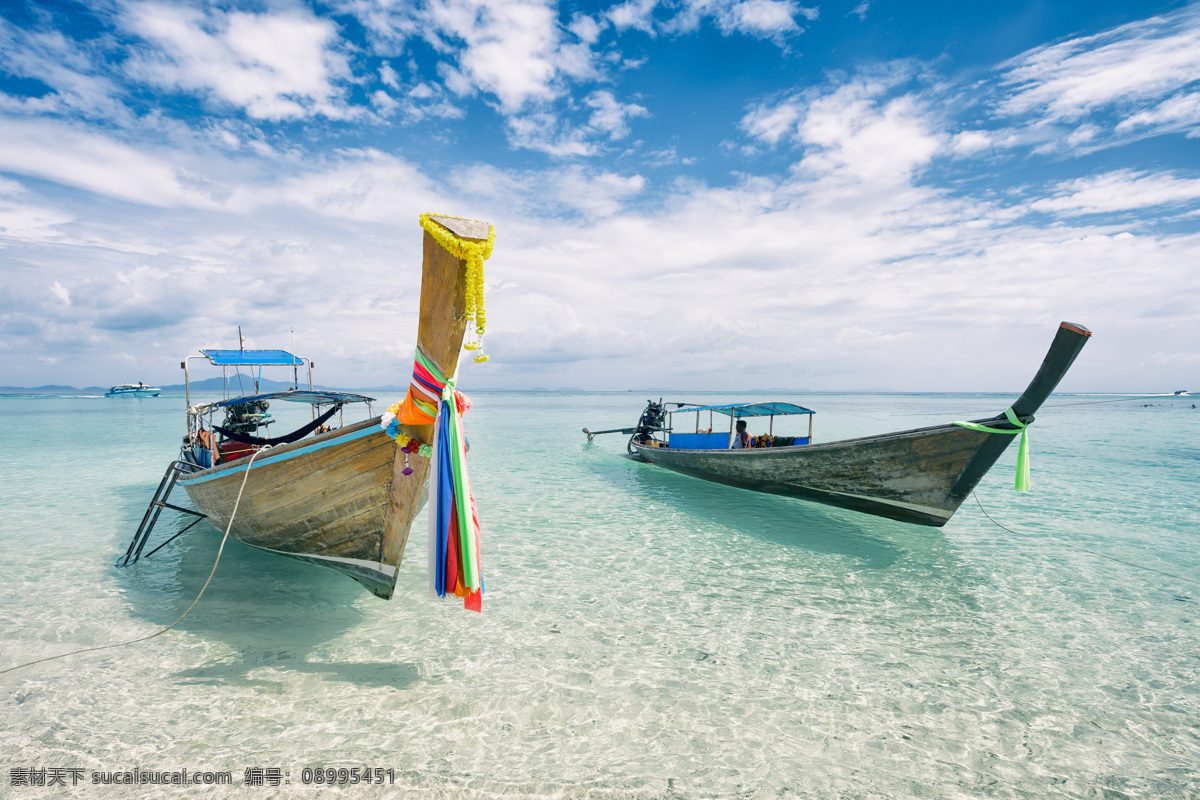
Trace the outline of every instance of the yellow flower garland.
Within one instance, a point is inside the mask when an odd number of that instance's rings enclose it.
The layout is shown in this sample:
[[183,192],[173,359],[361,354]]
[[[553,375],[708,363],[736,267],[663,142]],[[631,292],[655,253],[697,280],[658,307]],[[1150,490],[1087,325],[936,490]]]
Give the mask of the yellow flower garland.
[[467,219],[450,215],[425,213],[419,216],[420,226],[433,237],[435,241],[452,255],[466,262],[465,318],[476,322],[473,337],[463,348],[470,350],[480,350],[473,360],[480,363],[488,360],[488,356],[482,352],[482,340],[486,325],[486,312],[484,302],[484,262],[492,253],[495,241],[495,227],[490,225],[486,243],[464,240],[436,222],[430,217],[439,216],[455,219]]

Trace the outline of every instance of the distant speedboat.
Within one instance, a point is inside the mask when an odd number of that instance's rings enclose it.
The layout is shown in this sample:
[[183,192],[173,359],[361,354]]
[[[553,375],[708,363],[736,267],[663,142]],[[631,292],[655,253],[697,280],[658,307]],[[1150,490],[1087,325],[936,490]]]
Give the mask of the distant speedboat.
[[1178,390],[1174,392],[1175,397],[1176,396],[1188,396],[1189,392],[1186,390]]
[[127,396],[132,397],[156,397],[162,392],[160,388],[151,387],[139,382],[138,384],[124,384],[112,386],[104,395],[106,397]]

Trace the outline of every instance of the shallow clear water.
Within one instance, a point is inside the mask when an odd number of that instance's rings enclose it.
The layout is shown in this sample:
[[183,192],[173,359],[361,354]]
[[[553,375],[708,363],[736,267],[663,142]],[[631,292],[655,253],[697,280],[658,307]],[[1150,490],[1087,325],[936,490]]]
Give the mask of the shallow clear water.
[[[424,515],[418,517],[394,600],[381,602],[339,574],[229,544],[204,598],[178,628],[147,642],[42,664],[0,676],[1,796],[50,796],[50,790],[10,787],[11,768],[129,769],[231,771],[236,789],[139,787],[137,797],[294,796],[305,767],[383,767],[409,797],[783,797],[1078,798],[1200,797],[1200,412],[1193,398],[1108,402],[1114,398],[1055,396],[1031,429],[1033,493],[1011,491],[1016,448],[1012,446],[977,491],[989,513],[1017,534],[994,526],[970,500],[944,529],[923,528],[706,483],[622,458],[624,437],[600,437],[589,447],[579,429],[631,424],[646,398],[631,394],[479,394],[466,418],[472,474],[484,524],[485,613],[476,615],[426,595]],[[210,573],[221,535],[205,523],[131,569],[114,569],[184,431],[182,399],[0,398],[0,666],[147,635],[182,615]],[[818,442],[1000,412],[1012,398],[954,395],[787,397],[815,408]],[[246,767],[277,767],[291,774],[287,787],[242,788]],[[117,788],[88,787],[79,793],[119,796]],[[720,402],[731,397],[693,394],[676,399]],[[360,784],[347,797],[383,794]],[[187,523],[168,518],[160,535]]]

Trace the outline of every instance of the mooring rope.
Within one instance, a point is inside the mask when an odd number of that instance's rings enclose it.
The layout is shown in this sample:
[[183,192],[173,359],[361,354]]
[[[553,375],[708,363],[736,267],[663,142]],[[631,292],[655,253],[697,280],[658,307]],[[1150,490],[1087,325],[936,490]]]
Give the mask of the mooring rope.
[[20,664],[0,671],[0,675],[33,665],[88,652],[93,652],[121,647],[149,640],[169,631],[179,624],[197,604],[211,581],[221,557],[240,503],[254,459],[263,452],[271,448],[268,445],[252,454],[247,464],[244,477],[232,511],[230,519],[223,537],[211,571],[199,593],[185,612],[172,624],[147,636],[119,643],[77,650]]
[[[1154,395],[1121,397],[1113,399],[1093,401],[1087,401],[1064,403],[1046,403],[1041,409],[1057,408],[1085,405],[1126,402],[1155,399],[1176,399],[1184,396],[1178,395],[1171,395],[1158,394]],[[893,417],[904,417],[933,416],[935,412],[928,412],[924,411],[889,415]],[[947,413],[961,415],[980,414],[987,413],[990,409],[963,412],[953,411]]]
[[[1155,569],[1147,566],[1126,561],[1083,547],[1072,545],[1068,543],[1060,542],[1066,547],[1088,553],[1098,557],[1138,569],[1183,581],[1200,585],[1200,580],[1189,578]],[[987,518],[991,522],[1004,530],[1019,536],[1023,534],[997,522],[983,507],[976,493],[972,489],[972,494],[981,510]]]

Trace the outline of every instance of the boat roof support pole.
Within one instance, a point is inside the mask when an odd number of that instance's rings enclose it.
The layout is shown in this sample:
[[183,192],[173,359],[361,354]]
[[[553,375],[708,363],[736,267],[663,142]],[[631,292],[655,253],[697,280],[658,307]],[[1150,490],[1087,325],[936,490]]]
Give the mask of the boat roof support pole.
[[190,391],[189,374],[186,356],[185,360],[181,362],[181,367],[185,373],[185,406],[190,409],[191,406],[190,401]]

